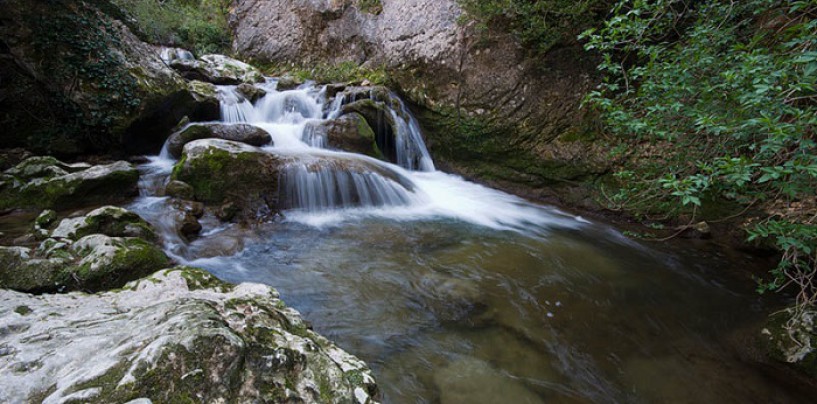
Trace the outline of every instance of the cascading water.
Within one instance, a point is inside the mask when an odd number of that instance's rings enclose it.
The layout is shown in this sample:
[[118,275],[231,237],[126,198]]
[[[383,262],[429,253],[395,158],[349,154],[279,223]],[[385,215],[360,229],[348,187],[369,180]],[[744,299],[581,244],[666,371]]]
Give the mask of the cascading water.
[[223,223],[209,213],[200,219],[205,230],[192,242],[177,234],[173,219],[179,210],[172,199],[159,196],[175,162],[166,150],[141,166],[141,196],[131,207],[161,232],[166,252],[179,262],[205,268],[228,282],[262,282],[278,288],[286,302],[304,313],[319,331],[374,366],[386,402],[686,402],[692,389],[707,402],[785,401],[776,385],[738,360],[710,337],[760,317],[756,295],[726,292],[723,258],[701,259],[685,251],[671,256],[638,246],[610,229],[435,170],[415,120],[399,100],[391,100],[387,118],[394,121],[394,165],[353,153],[329,150],[325,134],[311,129],[342,114],[344,105],[356,101],[342,97],[327,100],[325,89],[308,84],[291,91],[276,91],[274,79],[258,86],[268,93],[252,104],[232,86],[218,87],[224,123],[249,123],[267,130],[275,142],[264,150],[286,158],[278,179],[285,219],[250,227]]

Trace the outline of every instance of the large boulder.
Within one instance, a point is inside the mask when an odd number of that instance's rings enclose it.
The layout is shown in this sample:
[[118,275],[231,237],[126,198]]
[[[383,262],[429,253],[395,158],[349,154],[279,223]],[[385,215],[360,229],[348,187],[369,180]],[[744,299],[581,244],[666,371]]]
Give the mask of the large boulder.
[[73,290],[101,291],[121,287],[128,282],[145,276],[168,265],[169,261],[165,254],[155,246],[139,238],[123,238],[94,234],[82,238],[75,242],[68,239],[63,240],[50,238],[45,240],[35,249],[19,247],[0,247],[0,262],[3,266],[0,270],[0,287],[24,292],[43,293],[61,292]]
[[357,113],[348,113],[336,119],[308,123],[304,131],[304,136],[309,143],[349,152],[367,155],[382,160],[386,160],[378,145],[375,133],[364,117]]
[[192,187],[195,200],[214,206],[218,206],[226,202],[232,202],[247,216],[277,211],[279,171],[285,159],[256,147],[234,141],[218,139],[203,139],[192,141],[184,146],[182,157],[174,169],[171,179],[185,182]]
[[791,308],[776,313],[771,316],[761,334],[766,346],[766,350],[771,358],[781,363],[785,363],[812,377],[817,377],[817,311],[807,308],[799,310]]
[[272,139],[269,133],[259,127],[247,124],[198,123],[194,123],[186,126],[180,130],[172,134],[167,141],[167,149],[170,154],[176,158],[180,157],[186,144],[195,140],[206,139],[220,139],[239,142],[254,146],[263,146],[271,143]]
[[0,289],[0,353],[0,389],[10,402],[126,402],[137,399],[156,402],[277,402],[374,403],[378,393],[374,378],[366,364],[309,329],[296,311],[285,306],[273,288],[256,284],[227,285],[203,271],[190,268],[176,268],[159,272],[146,279],[131,283],[119,291],[90,295],[78,293],[36,296]]
[[170,66],[177,70],[186,78],[192,80],[199,80],[221,85],[237,85],[243,83],[259,83],[264,81],[263,75],[255,68],[241,61],[222,55],[204,55],[197,60],[193,60],[182,58],[171,59]]
[[68,208],[86,205],[107,203],[119,201],[137,194],[138,170],[126,161],[120,161],[105,165],[90,166],[86,164],[69,165],[50,157],[33,157],[4,172],[0,179],[0,209],[23,208]]

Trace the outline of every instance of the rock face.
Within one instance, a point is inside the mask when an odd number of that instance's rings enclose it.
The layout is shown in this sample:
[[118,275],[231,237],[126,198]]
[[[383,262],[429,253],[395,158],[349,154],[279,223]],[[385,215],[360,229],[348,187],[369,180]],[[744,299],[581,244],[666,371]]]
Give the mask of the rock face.
[[113,202],[136,195],[139,173],[131,164],[121,161],[105,165],[92,166],[85,164],[66,164],[51,157],[32,157],[3,173],[0,177],[0,209],[19,208],[50,208],[54,207],[67,208],[86,205]]
[[203,139],[221,139],[239,142],[254,146],[263,146],[271,143],[272,139],[269,133],[258,127],[246,124],[197,123],[191,124],[172,134],[167,142],[168,153],[177,158],[181,156],[184,146],[191,141]]
[[143,43],[118,19],[120,12],[108,2],[89,2],[74,0],[51,2],[10,0],[0,2],[0,41],[0,73],[5,79],[0,84],[0,119],[4,124],[0,142],[5,146],[24,146],[41,151],[63,155],[105,151],[139,153],[153,152],[174,125],[184,116],[198,116],[197,104],[187,90],[185,80],[160,59],[160,48]]
[[508,35],[491,32],[486,36],[476,33],[473,27],[457,23],[463,13],[455,0],[381,0],[382,8],[378,14],[364,11],[352,1],[260,0],[238,0],[233,18],[235,51],[242,56],[260,61],[291,62],[308,66],[313,63],[335,64],[349,61],[372,67],[384,67],[398,86],[398,91],[413,103],[435,159],[468,176],[523,186],[528,189],[591,181],[606,171],[609,162],[603,149],[592,144],[595,125],[587,110],[579,108],[582,96],[595,85],[595,60],[576,43],[557,47],[542,57],[533,59]]
[[296,311],[283,305],[274,289],[256,284],[226,285],[203,271],[188,268],[160,271],[149,278],[129,284],[121,291],[92,295],[78,294],[34,296],[0,289],[0,378],[4,398],[16,402],[126,402],[140,398],[160,402],[283,402],[373,403],[377,395],[377,387],[370,371],[365,364],[309,329]]

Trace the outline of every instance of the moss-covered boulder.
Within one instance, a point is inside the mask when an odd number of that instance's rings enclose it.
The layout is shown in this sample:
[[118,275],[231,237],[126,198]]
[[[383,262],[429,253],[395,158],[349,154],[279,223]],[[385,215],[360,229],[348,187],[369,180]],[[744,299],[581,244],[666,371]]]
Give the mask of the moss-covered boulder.
[[305,129],[304,135],[311,144],[322,143],[330,148],[355,153],[367,155],[382,160],[386,160],[377,143],[375,134],[363,116],[357,113],[349,113],[336,119],[309,123]]
[[219,119],[221,114],[217,88],[211,83],[194,80],[188,83],[188,88],[189,92],[196,104],[197,115],[196,118],[201,121],[214,121]]
[[775,360],[787,364],[812,377],[817,377],[817,311],[810,309],[799,310],[789,309],[773,314],[769,319],[765,327],[762,331],[762,335],[768,354]]
[[93,295],[78,293],[36,296],[0,289],[0,323],[6,325],[0,336],[3,358],[0,362],[0,384],[5,398],[13,402],[56,402],[77,401],[96,403],[127,402],[138,398],[161,402],[278,402],[373,403],[377,397],[377,386],[367,365],[309,329],[296,311],[285,306],[272,288],[256,284],[231,285],[220,282],[204,271],[190,268],[178,268],[158,272],[148,278],[128,284],[122,290]]
[[289,75],[285,75],[277,79],[276,86],[276,91],[285,91],[294,89],[298,87],[303,84],[304,84],[304,80],[298,77],[293,76]]
[[105,206],[94,210],[86,215],[82,216],[63,219],[49,235],[51,238],[62,239],[66,238],[76,240],[91,234],[102,234],[113,237],[136,237],[151,241],[156,240],[157,237],[151,225],[145,221],[138,215],[123,208],[112,206]]
[[214,55],[201,56],[198,60],[183,59],[179,58],[171,60],[170,66],[180,72],[183,77],[192,80],[198,80],[220,85],[237,85],[243,83],[257,83],[265,81],[263,75],[255,68],[247,64],[223,55]]
[[93,166],[82,164],[69,165],[50,157],[33,157],[4,172],[0,179],[0,209],[25,208],[66,208],[119,201],[137,194],[138,170],[129,163],[121,161],[110,164]]
[[186,126],[180,130],[172,134],[167,141],[167,149],[170,154],[177,158],[181,156],[184,146],[191,141],[203,139],[221,139],[244,143],[253,146],[263,146],[271,143],[272,139],[269,133],[259,127],[247,124],[198,123],[194,123]]
[[46,239],[35,249],[16,247],[0,247],[0,262],[4,265],[0,270],[0,287],[26,292],[41,293],[63,292],[73,290],[101,291],[121,287],[126,283],[144,276],[168,265],[169,261],[163,252],[154,245],[138,238],[128,238],[112,237],[100,234],[93,234],[82,238],[75,242],[69,239]]
[[183,181],[193,187],[195,200],[214,206],[230,202],[246,216],[263,212],[277,212],[279,171],[285,159],[256,147],[233,141],[217,139],[204,139],[191,142],[184,146],[184,151],[181,159],[174,168],[171,180]]

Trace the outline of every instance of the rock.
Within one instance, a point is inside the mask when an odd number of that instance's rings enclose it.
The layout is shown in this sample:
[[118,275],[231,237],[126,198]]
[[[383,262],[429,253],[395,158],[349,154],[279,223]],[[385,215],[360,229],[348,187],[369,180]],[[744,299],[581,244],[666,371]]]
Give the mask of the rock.
[[285,91],[294,89],[298,87],[303,84],[304,84],[304,80],[290,75],[286,75],[279,78],[276,85],[276,91]]
[[320,138],[328,147],[344,151],[366,155],[383,160],[386,160],[378,146],[374,132],[363,116],[357,113],[350,113],[333,120],[308,123],[304,131],[306,137],[311,137]]
[[185,239],[190,240],[198,236],[202,229],[202,226],[194,215],[190,213],[185,213],[178,229],[179,232]]
[[196,218],[201,218],[204,214],[204,204],[200,202],[196,202],[188,200],[173,200],[173,206],[177,209],[185,214],[189,214]]
[[545,402],[518,381],[505,375],[493,368],[486,362],[473,358],[466,357],[458,360],[445,367],[438,370],[434,376],[434,380],[441,394],[440,403],[496,403],[500,402],[519,403],[541,403]]
[[155,402],[326,402],[375,403],[377,386],[367,365],[309,329],[295,310],[286,307],[272,288],[256,284],[227,285],[199,269],[177,268],[158,272],[146,279],[130,283],[121,290],[93,295],[79,294],[34,296],[0,289],[0,344],[3,348],[3,359],[0,363],[0,381],[5,397],[13,402],[41,401],[126,402],[137,397]]
[[93,234],[73,242],[69,239],[45,239],[36,250],[14,247],[0,247],[0,263],[4,264],[0,271],[0,287],[26,292],[41,293],[62,292],[68,290],[82,290],[99,291],[120,287],[132,280],[142,277],[168,265],[169,261],[162,251],[142,239],[111,237],[100,234]]
[[233,141],[217,139],[194,140],[185,146],[182,158],[173,170],[172,180],[181,180],[191,185],[194,190],[195,199],[206,204],[219,205],[230,202],[239,211],[252,215],[260,211],[272,211],[277,210],[279,169],[284,160],[275,155],[255,147]]
[[432,271],[423,276],[417,289],[423,296],[422,302],[439,319],[443,321],[459,321],[474,313],[487,307],[486,299],[476,283],[472,280],[454,277],[441,273]]
[[264,81],[263,75],[253,67],[247,64],[223,55],[204,55],[199,60],[175,59],[170,62],[170,66],[177,70],[187,79],[204,81],[219,85],[237,85],[243,83],[259,83]]
[[368,99],[362,99],[342,106],[342,114],[358,114],[363,117],[373,131],[378,148],[383,156],[389,161],[397,163],[396,140],[396,135],[398,131],[397,123],[394,118],[385,102]]
[[231,202],[227,202],[220,206],[216,212],[216,216],[223,221],[230,221],[238,214],[240,209],[235,204]]
[[194,194],[193,188],[188,184],[181,181],[170,181],[165,188],[165,195],[181,199],[192,199]]
[[817,377],[817,328],[817,311],[810,309],[799,311],[791,308],[771,315],[765,327],[761,332],[762,338],[765,342],[766,350],[769,356],[773,359],[787,364],[812,377]]
[[236,91],[252,103],[254,103],[259,99],[264,97],[267,93],[265,90],[254,85],[246,83],[242,83],[236,87]]
[[101,234],[113,237],[136,237],[151,241],[156,240],[157,237],[151,225],[145,221],[138,215],[123,208],[112,206],[105,206],[94,210],[84,216],[63,219],[49,236],[53,238],[77,240],[90,234]]
[[92,166],[82,165],[69,165],[49,157],[36,157],[27,160],[4,173],[2,182],[0,182],[0,209],[19,208],[65,208],[119,201],[137,194],[138,170],[128,163],[121,161],[105,165]]
[[196,105],[197,116],[195,117],[200,121],[214,121],[220,119],[221,110],[220,109],[220,101],[217,94],[217,89],[214,84],[195,80],[188,82],[188,90]]
[[56,221],[57,217],[57,213],[52,210],[45,210],[35,219],[34,228],[34,237],[39,240],[43,240],[49,237],[49,231],[48,231],[52,224]]
[[194,140],[205,139],[222,139],[240,142],[255,146],[263,146],[271,143],[272,139],[269,133],[258,127],[247,124],[198,123],[194,123],[187,126],[181,130],[172,134],[168,140],[167,145],[168,152],[173,156],[177,158],[181,156],[184,146],[188,143]]

